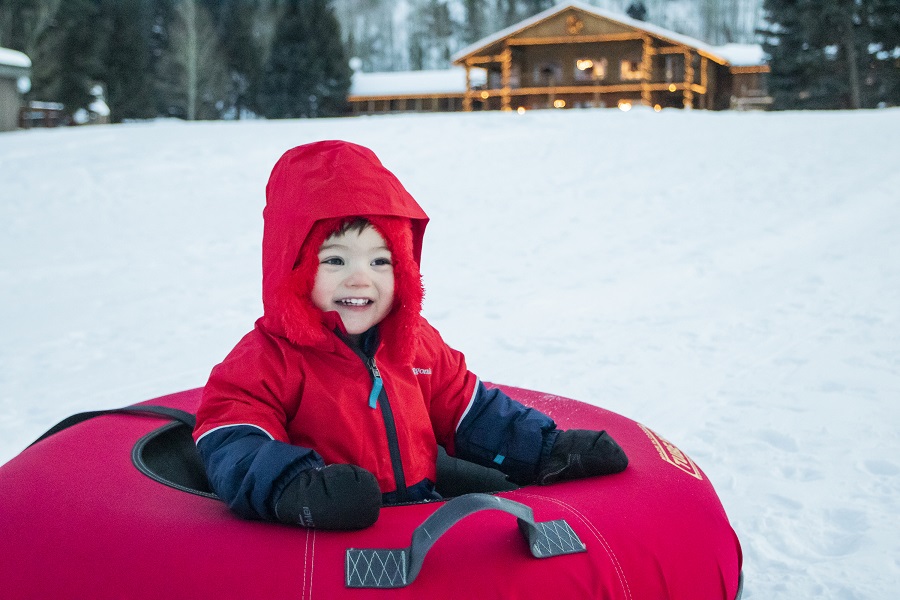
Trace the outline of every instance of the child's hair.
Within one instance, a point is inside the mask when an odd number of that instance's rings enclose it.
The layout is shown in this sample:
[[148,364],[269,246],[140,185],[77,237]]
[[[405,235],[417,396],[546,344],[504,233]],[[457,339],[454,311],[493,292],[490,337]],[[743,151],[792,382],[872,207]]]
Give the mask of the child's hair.
[[361,235],[367,227],[374,227],[368,219],[361,217],[351,217],[341,224],[338,229],[331,234],[331,236],[338,236],[343,235],[349,232],[353,232]]

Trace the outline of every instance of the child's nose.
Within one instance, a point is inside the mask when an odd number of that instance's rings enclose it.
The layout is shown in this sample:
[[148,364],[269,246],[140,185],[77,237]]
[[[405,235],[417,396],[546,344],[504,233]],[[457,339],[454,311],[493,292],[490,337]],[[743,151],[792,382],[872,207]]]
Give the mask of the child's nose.
[[363,268],[358,267],[353,269],[352,269],[344,283],[349,287],[363,287],[369,285],[371,281]]

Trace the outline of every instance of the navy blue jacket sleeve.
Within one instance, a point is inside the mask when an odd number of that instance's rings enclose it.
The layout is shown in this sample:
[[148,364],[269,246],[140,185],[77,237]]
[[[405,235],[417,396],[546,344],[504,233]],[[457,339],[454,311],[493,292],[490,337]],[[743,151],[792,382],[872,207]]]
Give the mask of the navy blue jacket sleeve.
[[455,437],[455,457],[503,471],[511,481],[522,485],[532,483],[536,477],[541,458],[549,453],[558,434],[555,422],[548,416],[535,409],[526,406],[514,400],[498,389],[487,389],[480,381],[473,402],[457,429]]
[[258,428],[246,425],[237,425],[213,430],[199,439],[197,446],[211,485],[216,494],[238,515],[250,519],[277,520],[274,507],[285,487],[303,470],[324,466],[324,460],[314,450],[273,440]]

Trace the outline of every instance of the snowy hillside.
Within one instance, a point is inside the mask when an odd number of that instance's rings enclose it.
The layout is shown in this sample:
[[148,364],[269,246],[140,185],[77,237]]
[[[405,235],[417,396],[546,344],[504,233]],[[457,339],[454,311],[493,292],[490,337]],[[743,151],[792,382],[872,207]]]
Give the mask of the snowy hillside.
[[371,146],[431,215],[424,255],[427,315],[483,379],[548,391],[602,405],[651,426],[690,454],[714,482],[745,549],[746,599],[889,599],[900,578],[900,434],[900,262],[896,250],[900,221],[900,111],[757,114],[599,110],[380,117],[335,120],[188,124],[176,122],[6,133],[0,139],[0,463],[7,461],[56,421],[79,410],[119,406],[203,384],[211,367],[225,355],[261,312],[259,254],[264,185],[272,164],[288,147],[319,139],[340,138]]

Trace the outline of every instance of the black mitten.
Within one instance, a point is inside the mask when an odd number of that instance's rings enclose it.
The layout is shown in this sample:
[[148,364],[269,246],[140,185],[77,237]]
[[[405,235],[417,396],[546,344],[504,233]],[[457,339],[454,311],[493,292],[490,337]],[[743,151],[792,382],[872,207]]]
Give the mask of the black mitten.
[[382,497],[376,478],[368,471],[355,465],[336,464],[303,471],[286,486],[275,506],[275,512],[279,521],[313,528],[343,530],[363,529],[372,525],[378,520]]
[[568,430],[560,432],[551,450],[541,461],[538,467],[537,484],[545,485],[560,481],[621,472],[628,466],[628,459],[621,447],[604,431],[578,430]]

